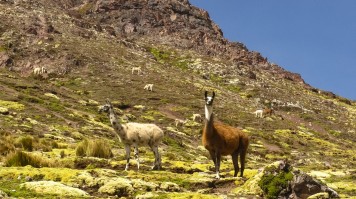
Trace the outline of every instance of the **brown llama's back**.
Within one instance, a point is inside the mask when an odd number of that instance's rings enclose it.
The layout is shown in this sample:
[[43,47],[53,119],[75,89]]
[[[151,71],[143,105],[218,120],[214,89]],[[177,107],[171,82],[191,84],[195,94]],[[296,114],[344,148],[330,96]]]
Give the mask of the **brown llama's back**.
[[239,129],[232,127],[220,122],[214,122],[213,125],[213,130],[214,132],[209,139],[208,135],[203,134],[203,145],[209,150],[213,150],[218,149],[223,156],[230,155],[235,151],[238,149],[240,141],[240,136],[243,132]]

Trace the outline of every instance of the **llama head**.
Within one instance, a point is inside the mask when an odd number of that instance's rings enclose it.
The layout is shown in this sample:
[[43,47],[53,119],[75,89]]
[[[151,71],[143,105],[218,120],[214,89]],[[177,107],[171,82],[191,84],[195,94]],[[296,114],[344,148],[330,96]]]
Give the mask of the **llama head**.
[[208,95],[208,93],[209,92],[205,91],[205,101],[207,106],[212,106],[215,95],[215,93],[213,90],[213,95],[211,97],[206,95]]
[[98,111],[100,112],[98,113],[102,112],[106,112],[107,114],[112,107],[113,109],[113,107],[109,99],[106,99],[106,104],[99,107]]
[[213,90],[213,95],[211,96],[212,97],[208,96],[208,92],[206,90],[205,93],[205,117],[207,121],[210,121],[212,113],[213,106],[212,108],[214,97],[215,97],[215,93]]

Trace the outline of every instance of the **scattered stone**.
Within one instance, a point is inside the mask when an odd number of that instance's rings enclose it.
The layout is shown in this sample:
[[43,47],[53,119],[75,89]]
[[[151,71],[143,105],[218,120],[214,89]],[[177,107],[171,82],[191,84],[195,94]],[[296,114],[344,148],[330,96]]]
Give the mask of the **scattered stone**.
[[151,192],[147,192],[147,193],[140,195],[138,195],[134,198],[137,199],[148,199],[157,197],[158,195]]
[[[287,161],[277,161],[267,166],[259,173],[245,182],[243,186],[239,187],[234,192],[240,194],[259,195],[263,195],[268,197],[285,198],[307,198],[316,194],[321,193],[327,193],[329,197],[334,198],[339,198],[338,194],[332,189],[303,172],[298,170],[294,170]],[[276,187],[274,183],[278,183],[279,190],[275,190]],[[269,188],[273,187],[273,191]]]
[[9,110],[7,108],[1,107],[0,108],[0,114],[4,115],[8,115],[9,114]]
[[52,93],[45,93],[44,95],[48,97],[49,97],[59,100],[59,97],[56,95]]
[[27,182],[31,182],[33,180],[32,177],[28,176],[26,176],[25,179]]
[[94,100],[90,99],[89,98],[87,105],[92,106],[98,106],[99,104],[100,103]]

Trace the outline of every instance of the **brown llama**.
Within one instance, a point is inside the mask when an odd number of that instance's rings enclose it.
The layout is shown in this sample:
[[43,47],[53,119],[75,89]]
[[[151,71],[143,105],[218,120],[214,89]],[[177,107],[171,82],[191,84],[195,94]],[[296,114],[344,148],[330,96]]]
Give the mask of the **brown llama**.
[[263,115],[264,117],[268,115],[271,116],[272,116],[273,113],[274,115],[274,110],[269,108],[267,108],[263,110]]
[[240,158],[241,171],[240,175],[242,178],[245,166],[245,161],[247,150],[249,143],[249,136],[239,129],[222,123],[220,122],[214,121],[213,108],[212,106],[215,95],[214,91],[212,97],[207,96],[208,92],[205,90],[205,126],[203,127],[202,142],[203,146],[208,150],[213,161],[215,166],[216,174],[216,178],[219,179],[221,174],[219,174],[220,168],[221,156],[231,155],[234,167],[234,177],[236,177],[239,170],[238,159],[239,154]]

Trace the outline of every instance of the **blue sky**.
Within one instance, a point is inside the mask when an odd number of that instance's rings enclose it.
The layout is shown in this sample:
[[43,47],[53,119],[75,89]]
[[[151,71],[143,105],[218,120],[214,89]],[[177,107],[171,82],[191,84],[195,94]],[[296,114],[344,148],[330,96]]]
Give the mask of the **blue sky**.
[[249,50],[259,52],[270,61],[279,65],[289,71],[301,74],[303,79],[312,86],[320,89],[330,91],[338,95],[354,100],[356,100],[356,0],[300,0],[296,1],[288,0],[224,0],[220,1],[216,0],[189,0],[192,5],[208,11],[211,19],[222,29],[225,38],[231,41],[236,41],[244,43]]

